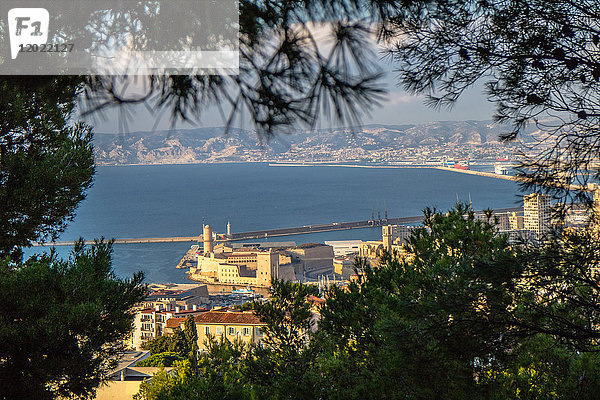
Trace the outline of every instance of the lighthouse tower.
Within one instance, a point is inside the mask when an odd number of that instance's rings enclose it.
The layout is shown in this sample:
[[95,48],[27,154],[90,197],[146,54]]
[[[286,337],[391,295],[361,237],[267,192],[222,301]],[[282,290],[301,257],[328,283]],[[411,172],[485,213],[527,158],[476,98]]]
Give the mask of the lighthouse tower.
[[231,234],[231,228],[230,223],[228,220],[226,232],[227,236],[230,236]]
[[213,251],[213,244],[212,229],[209,224],[204,226],[203,234],[203,238],[204,252],[205,254],[214,252]]

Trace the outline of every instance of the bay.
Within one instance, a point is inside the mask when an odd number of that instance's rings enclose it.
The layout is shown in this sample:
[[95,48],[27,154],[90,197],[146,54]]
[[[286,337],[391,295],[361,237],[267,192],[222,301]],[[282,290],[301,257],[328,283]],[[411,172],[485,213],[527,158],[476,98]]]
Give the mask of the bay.
[[[517,182],[425,168],[355,168],[324,166],[274,167],[264,163],[242,163],[237,164],[210,164],[98,167],[93,186],[78,209],[75,219],[61,236],[60,240],[104,238],[131,238],[200,235],[203,223],[210,224],[216,232],[224,233],[229,221],[234,232],[370,219],[372,210],[377,218],[378,209],[383,217],[386,207],[389,217],[419,216],[426,206],[444,210],[470,198],[474,209],[514,207],[523,203]],[[113,264],[117,275],[125,277],[138,270],[145,271],[147,282],[187,282],[184,271],[173,268],[191,244],[187,243],[160,243],[156,244],[115,244]],[[294,241],[300,243],[353,239],[374,240],[381,237],[381,228],[364,229],[272,238],[271,241]],[[66,255],[68,248],[59,248],[59,254]],[[28,252],[40,252],[39,247]]]

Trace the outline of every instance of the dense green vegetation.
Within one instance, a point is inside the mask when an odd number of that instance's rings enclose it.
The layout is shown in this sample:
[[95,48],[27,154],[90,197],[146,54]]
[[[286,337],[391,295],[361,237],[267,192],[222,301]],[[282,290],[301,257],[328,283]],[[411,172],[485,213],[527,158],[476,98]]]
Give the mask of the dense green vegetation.
[[[541,246],[510,246],[505,236],[498,234],[494,226],[476,219],[467,207],[459,205],[446,214],[426,209],[424,227],[416,228],[406,246],[407,255],[386,254],[376,269],[362,262],[359,280],[345,289],[333,288],[326,293],[327,303],[321,308],[317,331],[313,330],[314,320],[308,295],[315,294],[315,287],[278,281],[274,282],[272,302],[254,304],[255,311],[266,324],[264,342],[250,346],[212,339],[208,351],[200,356],[195,369],[192,361],[178,365],[176,377],[161,372],[158,379],[143,383],[139,399],[197,399],[238,398],[287,399],[593,399],[600,379],[600,357],[597,353],[598,317],[594,300],[599,288],[586,278],[598,261],[598,252],[582,252],[582,233],[568,233]],[[570,263],[556,263],[556,254]]]
[[61,260],[52,253],[23,259],[23,249],[35,241],[54,239],[63,231],[92,182],[94,170],[91,127],[71,121],[81,89],[82,77],[45,77],[0,77],[0,300],[0,399],[45,399],[74,396],[85,397],[92,394],[116,361],[115,356],[121,348],[119,344],[131,330],[133,319],[130,308],[143,299],[146,291],[142,274],[136,274],[130,279],[121,279],[115,276],[111,267],[112,243],[101,241],[85,249],[82,241],[77,242],[68,260]]
[[178,353],[174,352],[165,351],[154,354],[147,358],[143,360],[136,363],[136,367],[172,367],[174,364],[176,362],[185,360],[185,358]]
[[0,399],[46,399],[73,396],[86,396],[92,394],[114,364],[120,348],[119,344],[131,329],[133,315],[128,311],[145,296],[145,287],[142,283],[143,277],[141,273],[128,280],[116,278],[111,269],[111,243],[99,242],[87,249],[80,240],[76,245],[69,260],[60,260],[51,254],[33,257],[22,263],[11,263],[8,259],[0,260],[0,376]]

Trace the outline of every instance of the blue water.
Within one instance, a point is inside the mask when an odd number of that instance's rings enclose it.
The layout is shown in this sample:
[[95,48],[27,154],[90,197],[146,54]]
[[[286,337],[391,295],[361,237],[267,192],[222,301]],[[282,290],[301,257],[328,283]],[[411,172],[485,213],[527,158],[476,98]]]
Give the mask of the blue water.
[[[233,232],[369,219],[373,208],[383,213],[386,206],[390,217],[419,215],[425,206],[447,209],[456,203],[457,197],[466,202],[470,196],[474,209],[512,207],[521,203],[518,185],[511,181],[429,169],[367,169],[336,167],[270,167],[266,164],[217,164],[105,167],[98,167],[94,185],[77,211],[77,215],[60,240],[91,239],[101,237],[124,238],[199,235],[203,223],[210,224],[216,232],[224,232],[229,220]],[[173,268],[189,247],[188,243],[114,245],[114,269],[119,276],[127,276],[138,270],[145,271],[148,282],[186,282],[185,273]],[[380,237],[380,228],[375,228],[273,238],[274,241],[293,241],[300,243],[316,241],[353,239],[372,240]],[[61,248],[60,253],[65,255],[66,249]]]

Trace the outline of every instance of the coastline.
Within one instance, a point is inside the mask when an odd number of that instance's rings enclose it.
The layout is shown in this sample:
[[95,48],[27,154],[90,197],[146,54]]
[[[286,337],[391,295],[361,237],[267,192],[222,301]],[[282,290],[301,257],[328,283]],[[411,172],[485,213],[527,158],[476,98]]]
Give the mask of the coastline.
[[[243,164],[266,164],[270,167],[333,167],[356,168],[402,168],[425,169],[436,169],[453,171],[455,169],[443,166],[438,163],[425,164],[413,163],[409,161],[400,161],[389,163],[358,163],[354,161],[345,162],[341,161],[275,161],[264,160],[262,161],[216,161],[206,162],[202,161],[194,162],[184,162],[178,163],[174,162],[158,163],[135,163],[119,164],[97,163],[96,166],[101,167],[117,167],[140,166],[158,166],[201,165],[224,165]],[[480,163],[475,162],[470,165],[478,166],[491,166],[497,163],[492,161],[484,161]]]

